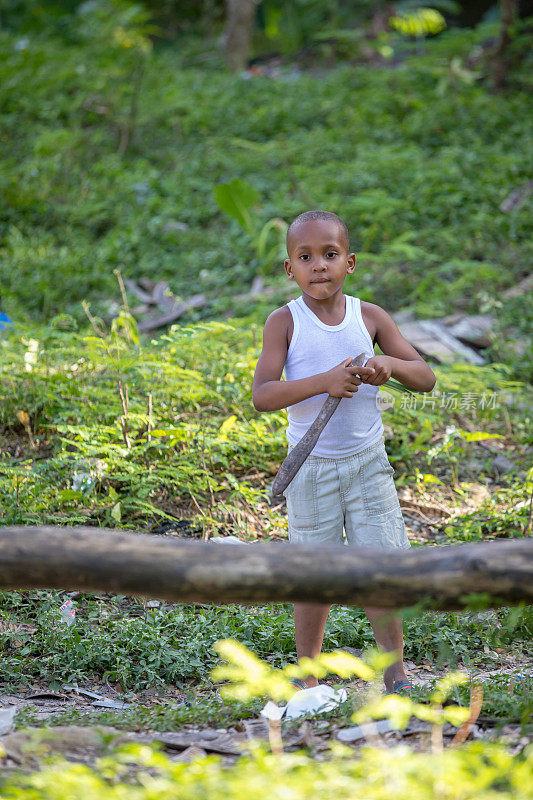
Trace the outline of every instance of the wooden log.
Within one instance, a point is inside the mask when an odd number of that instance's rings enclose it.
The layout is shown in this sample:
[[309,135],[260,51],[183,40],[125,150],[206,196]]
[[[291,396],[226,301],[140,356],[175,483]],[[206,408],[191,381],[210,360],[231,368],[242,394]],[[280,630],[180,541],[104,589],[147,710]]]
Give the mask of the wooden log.
[[533,601],[533,543],[531,539],[389,551],[336,546],[315,546],[266,543],[247,546],[171,541],[155,536],[88,528],[0,527],[0,589],[48,588],[87,591],[108,591],[129,595],[144,595],[178,602],[253,603],[299,601],[387,607],[405,607],[423,600],[431,601],[435,608],[446,610],[460,609],[468,605],[468,596],[474,593],[490,596],[490,606],[507,605]]
[[145,333],[158,328],[172,323],[182,316],[188,311],[192,309],[201,308],[205,307],[207,302],[204,293],[192,296],[183,302],[179,301],[175,301],[170,310],[156,317],[150,318],[140,322],[138,328],[140,332]]

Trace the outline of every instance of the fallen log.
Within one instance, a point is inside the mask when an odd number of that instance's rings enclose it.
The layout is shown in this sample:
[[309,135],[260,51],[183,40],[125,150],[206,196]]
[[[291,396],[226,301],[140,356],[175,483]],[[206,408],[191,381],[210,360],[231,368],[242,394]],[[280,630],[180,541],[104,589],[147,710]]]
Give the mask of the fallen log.
[[156,317],[146,319],[138,323],[138,331],[145,333],[163,326],[171,324],[190,310],[205,307],[207,302],[204,294],[198,294],[193,296],[182,302],[176,300],[166,312]]
[[246,546],[170,541],[155,536],[88,528],[0,527],[0,589],[48,588],[87,591],[107,591],[130,595],[142,595],[179,602],[252,603],[300,601],[388,607],[405,607],[426,599],[437,609],[457,610],[466,607],[472,594],[488,595],[490,607],[533,601],[533,541],[529,539],[391,551],[335,546],[315,546],[266,543]]

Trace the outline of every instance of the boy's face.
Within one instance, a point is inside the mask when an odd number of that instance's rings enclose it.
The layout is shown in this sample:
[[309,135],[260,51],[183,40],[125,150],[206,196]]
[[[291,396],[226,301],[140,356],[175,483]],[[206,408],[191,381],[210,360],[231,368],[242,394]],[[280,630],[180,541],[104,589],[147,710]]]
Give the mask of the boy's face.
[[304,294],[318,301],[330,298],[341,290],[346,276],[354,272],[356,263],[355,253],[349,253],[349,244],[341,226],[333,220],[318,219],[300,223],[290,234],[287,245],[289,258],[285,260],[285,269],[289,279],[295,279]]

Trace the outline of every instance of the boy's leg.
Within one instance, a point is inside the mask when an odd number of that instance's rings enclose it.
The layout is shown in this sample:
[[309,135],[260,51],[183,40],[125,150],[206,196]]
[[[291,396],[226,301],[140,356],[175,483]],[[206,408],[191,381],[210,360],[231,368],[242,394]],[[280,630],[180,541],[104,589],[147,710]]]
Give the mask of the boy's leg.
[[[383,442],[380,441],[353,457],[357,463],[352,468],[351,483],[346,487],[345,494],[346,513],[345,518],[346,537],[350,545],[383,549],[388,551],[410,547],[393,479],[394,470],[389,463]],[[387,691],[391,691],[397,681],[408,681],[403,664],[403,629],[401,617],[393,611],[375,607],[369,607],[364,609],[372,626],[376,641],[386,652],[396,651],[399,660],[385,671],[384,678]]]
[[365,612],[371,624],[377,644],[381,646],[387,652],[395,651],[398,655],[398,661],[385,670],[384,679],[386,689],[389,693],[397,681],[403,680],[408,681],[403,664],[403,626],[401,617],[396,616],[393,611],[371,607],[365,608]]
[[[294,610],[295,630],[296,646],[298,659],[303,657],[316,658],[321,651],[325,625],[331,605],[304,603],[294,603]],[[309,688],[318,684],[316,677],[310,676],[305,679]]]
[[[290,542],[319,546],[324,545],[341,544],[344,520],[338,473],[334,460],[310,456],[301,468],[285,492],[287,503]],[[306,657],[315,658],[321,653],[325,624],[328,616],[330,604],[305,603],[295,603],[294,610],[296,649],[298,658]],[[316,678],[310,676],[305,680],[309,687],[318,685]]]

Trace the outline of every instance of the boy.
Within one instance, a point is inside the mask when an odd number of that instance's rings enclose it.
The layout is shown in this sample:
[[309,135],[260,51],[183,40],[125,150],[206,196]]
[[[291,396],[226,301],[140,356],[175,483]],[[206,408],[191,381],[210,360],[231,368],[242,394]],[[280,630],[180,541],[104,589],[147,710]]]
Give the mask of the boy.
[[[342,543],[343,527],[348,544],[378,548],[409,548],[389,462],[384,447],[381,414],[377,401],[378,387],[393,377],[412,390],[431,392],[436,376],[414,348],[404,339],[390,316],[380,307],[343,294],[344,279],[355,271],[356,257],[350,250],[348,231],[343,219],[328,211],[309,211],[298,216],[288,228],[285,267],[288,278],[296,281],[303,295],[271,313],[265,324],[262,350],[253,381],[253,404],[258,411],[274,411],[288,406],[289,423],[287,433],[289,446],[294,446],[312,423],[328,394],[343,398],[311,454],[286,490],[290,542]],[[365,608],[377,643],[387,651],[395,651],[400,659],[385,671],[384,679],[387,692],[409,691],[410,685],[403,667],[403,634],[401,618],[383,609]],[[314,658],[320,653],[329,605],[296,603],[294,610],[297,655]],[[349,367],[350,360],[363,351],[368,359],[363,367]],[[316,685],[316,679],[309,675],[306,686]],[[373,355],[376,342],[384,355]]]

